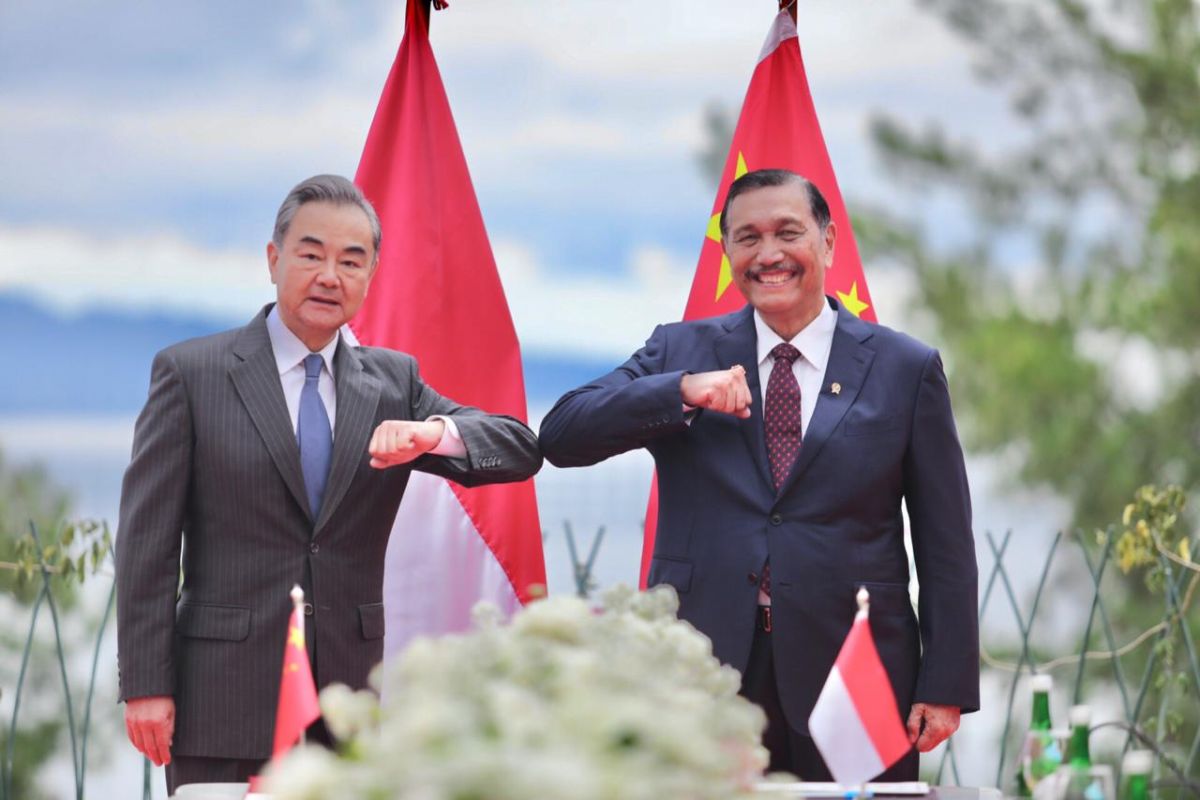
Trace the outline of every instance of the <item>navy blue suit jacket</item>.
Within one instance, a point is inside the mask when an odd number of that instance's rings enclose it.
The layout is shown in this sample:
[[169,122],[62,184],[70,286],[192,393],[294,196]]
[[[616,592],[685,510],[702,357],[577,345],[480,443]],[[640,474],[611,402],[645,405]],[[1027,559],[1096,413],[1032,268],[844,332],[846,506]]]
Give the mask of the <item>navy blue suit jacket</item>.
[[[769,556],[772,576],[773,642],[781,701],[790,724],[801,732],[854,617],[856,587],[867,586],[871,596],[871,627],[903,715],[917,701],[977,710],[979,687],[977,579],[968,484],[939,353],[904,334],[859,320],[830,299],[839,317],[820,395],[791,474],[777,493],[771,480],[765,444],[752,308],[719,317],[658,326],[642,349],[615,371],[562,397],[544,419],[539,436],[545,458],[557,466],[584,466],[637,447],[646,447],[655,458],[660,498],[656,541],[648,583],[673,585],[680,597],[680,615],[710,637],[717,658],[743,671],[749,655],[756,613],[758,575]],[[754,401],[749,420],[704,410],[686,424],[679,390],[682,375],[726,368],[743,364]],[[909,566],[903,542],[902,499],[907,504],[920,591],[916,617],[908,596]]]

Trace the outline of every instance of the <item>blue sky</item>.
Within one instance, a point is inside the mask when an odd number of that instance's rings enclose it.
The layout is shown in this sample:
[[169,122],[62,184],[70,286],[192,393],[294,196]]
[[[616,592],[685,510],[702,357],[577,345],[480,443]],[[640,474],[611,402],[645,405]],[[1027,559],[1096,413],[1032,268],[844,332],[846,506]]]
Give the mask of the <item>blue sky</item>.
[[[324,170],[352,174],[403,29],[403,2],[132,4],[11,1],[0,7],[0,176],[0,289],[21,291],[65,310],[99,305],[205,314],[238,323],[271,297],[263,251],[277,203],[296,180]],[[715,189],[696,169],[703,107],[712,101],[737,109],[774,13],[772,0],[663,0],[653,3],[594,0],[458,0],[434,15],[432,37],[522,343],[528,349],[620,358],[638,345],[656,322],[680,316]],[[913,200],[890,182],[866,141],[867,115],[881,111],[915,122],[934,120],[963,135],[1005,136],[1003,101],[973,82],[968,54],[937,20],[906,0],[865,3],[801,3],[799,27],[809,78],[839,180],[848,199],[912,214]],[[866,265],[881,319],[901,324],[904,278]]]

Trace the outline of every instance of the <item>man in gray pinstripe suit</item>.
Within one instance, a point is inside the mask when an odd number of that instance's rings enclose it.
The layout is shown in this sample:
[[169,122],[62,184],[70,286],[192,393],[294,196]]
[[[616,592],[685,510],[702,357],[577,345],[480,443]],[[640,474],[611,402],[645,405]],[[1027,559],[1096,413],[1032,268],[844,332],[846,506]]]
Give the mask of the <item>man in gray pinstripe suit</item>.
[[[117,544],[117,584],[120,692],[130,741],[157,764],[167,764],[168,791],[189,782],[245,780],[270,754],[291,586],[300,581],[306,590],[309,652],[319,687],[335,681],[363,688],[368,672],[381,657],[384,628],[382,585],[386,541],[411,470],[431,472],[467,485],[524,480],[542,464],[534,434],[518,420],[458,405],[422,382],[414,359],[404,353],[349,345],[338,333],[361,305],[376,265],[381,233],[376,213],[350,180],[319,175],[295,186],[279,210],[267,260],[278,297],[245,327],[179,344],[160,352],[153,362],[149,395],[136,427],[131,463],[124,477]],[[297,437],[301,421],[311,431],[315,412],[321,421],[323,454],[315,463]]]

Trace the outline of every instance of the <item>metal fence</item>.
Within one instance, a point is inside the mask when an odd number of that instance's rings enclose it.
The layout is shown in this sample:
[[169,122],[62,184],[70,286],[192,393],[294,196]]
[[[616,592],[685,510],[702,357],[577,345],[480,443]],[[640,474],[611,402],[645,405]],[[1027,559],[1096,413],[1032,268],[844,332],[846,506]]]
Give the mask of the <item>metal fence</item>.
[[[1078,704],[1087,694],[1087,687],[1110,687],[1119,697],[1120,718],[1095,726],[1124,728],[1124,751],[1137,745],[1157,751],[1152,787],[1159,798],[1200,797],[1200,785],[1195,777],[1200,768],[1200,659],[1195,642],[1200,615],[1191,608],[1200,576],[1196,565],[1160,552],[1159,568],[1162,572],[1161,612],[1153,611],[1154,622],[1128,639],[1130,579],[1113,575],[1113,536],[1094,546],[1082,536],[1053,535],[1040,562],[1023,556],[1017,564],[1009,562],[1012,532],[998,538],[987,532],[984,537],[992,563],[981,575],[980,625],[997,606],[1014,629],[1007,640],[984,627],[986,645],[981,655],[985,676],[1000,677],[1007,685],[1003,729],[998,737],[995,770],[991,775],[970,775],[973,784],[990,782],[1010,792],[1027,712],[1019,687],[1029,674],[1051,672],[1072,675],[1071,700]],[[102,645],[114,610],[111,573],[97,572],[112,552],[105,531],[100,559],[92,545],[92,573],[109,582],[106,606],[93,635],[89,675],[81,708],[76,706],[68,674],[61,605],[55,598],[63,578],[65,554],[44,547],[35,528],[30,532],[35,563],[0,565],[25,570],[36,593],[24,608],[28,615],[15,685],[0,687],[5,694],[12,692],[12,715],[0,728],[0,800],[14,800],[15,749],[35,635],[48,616],[65,718],[65,734],[59,748],[70,747],[75,800],[85,798],[89,740]],[[1072,637],[1054,637],[1063,647],[1053,655],[1037,636],[1049,616],[1048,597],[1088,608],[1080,628]],[[569,522],[563,526],[578,595],[586,597],[596,588],[591,571],[605,531],[601,527],[584,556]],[[952,739],[930,775],[934,783],[964,784]],[[1031,595],[1024,598],[1014,577],[1035,568],[1038,576]],[[151,766],[145,761],[142,772],[142,797],[151,797]],[[85,565],[72,559],[71,573],[80,578]],[[1140,617],[1147,614],[1146,595],[1139,602]],[[1172,728],[1169,717],[1182,711],[1181,717]]]

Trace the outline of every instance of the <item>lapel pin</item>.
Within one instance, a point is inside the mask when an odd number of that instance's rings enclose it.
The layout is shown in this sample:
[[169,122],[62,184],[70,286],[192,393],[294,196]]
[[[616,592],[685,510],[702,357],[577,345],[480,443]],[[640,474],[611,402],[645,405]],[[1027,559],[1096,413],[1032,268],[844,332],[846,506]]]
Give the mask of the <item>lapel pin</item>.
[[830,390],[833,395],[840,395],[842,387],[839,382],[833,382],[830,387]]

